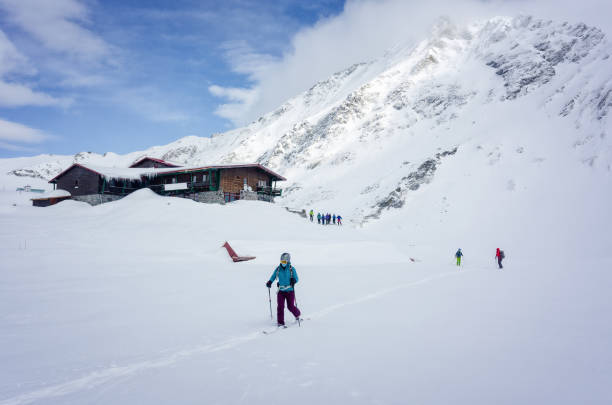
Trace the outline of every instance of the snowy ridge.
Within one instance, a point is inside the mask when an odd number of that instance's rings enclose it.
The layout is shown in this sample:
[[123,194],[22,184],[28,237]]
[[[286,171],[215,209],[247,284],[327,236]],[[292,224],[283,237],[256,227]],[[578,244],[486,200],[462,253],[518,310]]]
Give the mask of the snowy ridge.
[[[145,155],[189,165],[253,162],[265,165],[288,178],[281,204],[303,208],[317,204],[326,210],[341,210],[356,222],[379,216],[389,208],[404,206],[406,199],[417,189],[404,183],[438,154],[457,149],[457,154],[468,153],[491,142],[489,154],[501,156],[500,134],[526,130],[516,123],[528,115],[539,123],[547,122],[547,130],[532,134],[511,148],[524,150],[525,165],[547,157],[531,155],[530,151],[547,147],[551,153],[562,154],[570,161],[608,171],[612,162],[608,117],[612,104],[612,48],[601,30],[578,23],[545,21],[526,17],[497,18],[463,27],[456,26],[448,20],[441,20],[433,29],[430,38],[413,47],[399,47],[378,60],[355,65],[335,74],[246,127],[205,138],[190,136],[167,145],[125,155],[82,153],[72,160],[101,166],[122,167]],[[35,165],[16,168],[9,173],[48,179],[71,163],[67,156]],[[491,158],[482,160],[489,166]]]

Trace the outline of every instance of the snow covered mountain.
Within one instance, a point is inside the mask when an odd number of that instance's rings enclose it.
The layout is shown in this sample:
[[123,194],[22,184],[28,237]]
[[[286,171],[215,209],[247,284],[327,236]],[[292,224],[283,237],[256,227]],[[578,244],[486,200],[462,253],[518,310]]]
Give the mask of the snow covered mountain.
[[[446,177],[449,183],[466,180],[456,177],[462,170],[468,176],[476,174],[504,183],[504,188],[517,189],[520,176],[546,166],[554,172],[564,168],[585,166],[608,177],[612,160],[608,114],[612,106],[612,46],[601,30],[578,23],[544,21],[529,17],[504,18],[500,17],[462,27],[442,19],[433,29],[430,38],[413,47],[398,47],[377,60],[352,66],[319,83],[246,127],[205,138],[190,136],[167,145],[125,155],[81,153],[73,157],[50,157],[30,166],[14,167],[9,172],[15,175],[49,179],[74,161],[111,166],[126,166],[139,157],[146,155],[188,164],[260,162],[288,178],[281,205],[342,212],[356,223],[379,217],[389,210],[405,206],[429,183],[441,176],[440,169],[448,165],[454,171]],[[508,167],[491,170],[499,162],[521,169],[517,171]],[[479,177],[471,186],[480,188],[486,179]]]
[[[250,125],[212,138],[187,137],[167,145],[124,155],[83,153],[72,156],[41,156],[0,161],[0,405],[53,404],[265,404],[289,400],[294,403],[417,404],[611,404],[611,299],[612,154],[609,117],[612,103],[611,46],[605,34],[595,27],[522,18],[497,18],[461,28],[442,20],[427,40],[413,47],[398,47],[380,59],[351,67],[321,82]],[[284,196],[274,204],[243,200],[228,205],[202,204],[141,189],[118,201],[95,206],[68,200],[44,209],[31,206],[30,195],[9,188],[27,183],[40,188],[46,180],[75,161],[124,168],[144,154],[187,164],[252,161],[263,163],[287,177]],[[265,286],[283,252],[290,252],[297,272],[296,300],[306,322],[270,335],[261,332],[275,327],[274,297]],[[351,226],[320,226],[285,210],[280,205],[340,213]],[[241,254],[257,259],[235,264],[221,246],[226,239]],[[497,247],[507,252],[502,271],[493,257]],[[453,256],[460,246],[465,255],[459,268]]]

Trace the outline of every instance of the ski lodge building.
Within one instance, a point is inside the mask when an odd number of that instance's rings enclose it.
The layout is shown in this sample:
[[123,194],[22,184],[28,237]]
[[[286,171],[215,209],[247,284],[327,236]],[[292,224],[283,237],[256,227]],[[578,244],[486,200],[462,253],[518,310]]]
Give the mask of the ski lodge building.
[[54,190],[64,190],[70,193],[72,199],[86,202],[95,205],[120,199],[126,195],[143,188],[148,188],[160,195],[174,196],[192,199],[199,202],[212,203],[225,203],[241,199],[273,202],[274,196],[280,196],[283,191],[276,186],[277,181],[286,181],[284,177],[259,164],[238,164],[185,167],[159,159],[145,157],[135,162],[128,168],[109,168],[80,163],[75,163],[49,181],[54,185]]

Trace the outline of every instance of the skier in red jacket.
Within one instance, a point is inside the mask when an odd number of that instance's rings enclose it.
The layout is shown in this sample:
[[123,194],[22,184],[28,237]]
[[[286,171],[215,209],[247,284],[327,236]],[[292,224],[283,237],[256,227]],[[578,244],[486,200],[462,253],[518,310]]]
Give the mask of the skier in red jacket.
[[505,255],[503,251],[498,248],[497,249],[495,257],[497,258],[499,269],[501,269],[503,268],[502,263],[503,258],[504,260]]

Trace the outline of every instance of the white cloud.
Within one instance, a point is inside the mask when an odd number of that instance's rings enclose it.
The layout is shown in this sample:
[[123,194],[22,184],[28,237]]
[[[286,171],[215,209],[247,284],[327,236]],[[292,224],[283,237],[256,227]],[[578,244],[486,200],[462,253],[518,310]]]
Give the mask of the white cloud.
[[[355,63],[372,60],[399,44],[411,44],[425,38],[434,22],[443,16],[460,24],[500,15],[532,14],[540,18],[583,22],[598,26],[610,33],[611,24],[608,17],[612,14],[612,0],[585,0],[578,2],[566,0],[431,0],[425,3],[417,0],[348,0],[341,14],[320,21],[313,26],[302,29],[291,40],[291,49],[279,58],[266,57],[239,43],[226,46],[226,56],[234,71],[245,74],[254,85],[242,91],[252,96],[241,99],[228,92],[210,91],[214,95],[226,98],[231,102],[220,106],[216,113],[233,121],[235,125],[243,125],[274,109],[288,99],[311,87],[316,82],[325,79],[335,72],[342,70]],[[239,94],[235,88],[232,94]]]
[[279,58],[269,55],[256,52],[245,40],[233,40],[231,41],[227,41],[221,45],[221,49],[225,51],[225,56],[233,70],[238,73],[253,75],[264,73],[269,68],[280,62]]
[[0,107],[11,107],[34,106],[68,106],[71,101],[65,98],[56,98],[44,93],[34,91],[28,87],[20,84],[7,83],[3,81],[0,81]]
[[[107,83],[106,73],[99,73],[101,69],[112,63],[112,48],[100,37],[81,25],[89,23],[89,9],[78,0],[0,0],[0,9],[6,12],[6,26],[16,26],[36,41],[38,48],[34,48],[31,59],[24,56],[2,30],[0,30],[0,107],[53,106],[67,107],[74,101],[70,98],[52,96],[37,89],[37,81],[41,78],[56,87],[89,87],[100,86]],[[37,63],[39,69],[34,68],[33,63]],[[13,29],[12,36],[18,35]]]
[[222,104],[216,109],[215,114],[228,119],[234,122],[239,122],[249,111],[257,98],[257,89],[227,88],[215,85],[209,87],[210,93],[218,97],[231,101],[232,103]]
[[33,128],[17,123],[5,120],[0,118],[0,148],[15,151],[28,151],[31,150],[22,144],[32,145],[41,143],[54,137],[38,129]]
[[24,69],[28,73],[33,74],[35,72],[29,65],[25,56],[20,52],[16,48],[2,30],[0,30],[0,76],[18,69],[23,72]]
[[37,72],[30,64],[27,58],[20,52],[16,48],[4,32],[0,30],[0,107],[44,106],[66,106],[71,102],[66,99],[56,98],[47,94],[33,90],[30,86],[13,81],[9,82],[5,76],[29,76],[33,75]]
[[89,23],[89,11],[87,7],[77,0],[0,0],[0,5],[8,14],[12,23],[17,25],[23,30],[38,40],[48,49],[53,51],[67,54],[84,60],[97,61],[109,57],[111,53],[111,47],[100,37],[82,25]]

